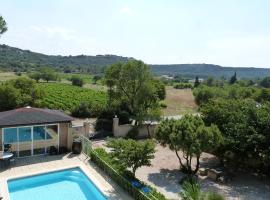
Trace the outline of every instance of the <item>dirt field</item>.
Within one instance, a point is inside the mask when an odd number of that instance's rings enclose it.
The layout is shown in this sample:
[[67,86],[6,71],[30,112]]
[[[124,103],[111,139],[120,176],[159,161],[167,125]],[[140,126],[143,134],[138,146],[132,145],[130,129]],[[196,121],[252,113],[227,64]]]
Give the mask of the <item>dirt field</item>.
[[195,104],[194,97],[191,90],[189,89],[175,89],[171,86],[166,86],[166,96],[165,103],[167,106],[168,107],[164,109],[163,112],[164,115],[169,116],[179,115],[187,113],[195,113],[197,110],[197,105]]

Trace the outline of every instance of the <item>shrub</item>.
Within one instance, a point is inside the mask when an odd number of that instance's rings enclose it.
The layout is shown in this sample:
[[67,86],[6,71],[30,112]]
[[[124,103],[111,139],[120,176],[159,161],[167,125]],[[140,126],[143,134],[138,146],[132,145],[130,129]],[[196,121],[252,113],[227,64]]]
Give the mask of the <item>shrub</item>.
[[201,198],[200,199],[201,194],[201,190],[199,184],[197,183],[191,183],[187,181],[183,183],[182,187],[183,191],[180,192],[180,196],[181,196],[183,200],[200,200]]
[[70,78],[70,80],[72,83],[72,85],[82,87],[84,83],[83,79],[81,77],[74,75]]
[[72,116],[80,118],[86,118],[91,116],[91,112],[89,106],[89,104],[85,102],[82,102],[71,111]]
[[167,106],[165,102],[163,101],[162,100],[159,104],[161,108],[167,108]]
[[178,83],[173,86],[175,89],[192,89],[193,87],[193,85],[189,83]]
[[225,198],[221,195],[217,193],[214,192],[210,192],[206,194],[207,198],[207,200],[225,200]]
[[200,185],[196,182],[191,182],[187,181],[183,183],[182,187],[182,191],[180,192],[180,196],[181,196],[183,200],[225,200],[225,198],[221,195],[217,193],[213,192],[205,192],[201,191]]

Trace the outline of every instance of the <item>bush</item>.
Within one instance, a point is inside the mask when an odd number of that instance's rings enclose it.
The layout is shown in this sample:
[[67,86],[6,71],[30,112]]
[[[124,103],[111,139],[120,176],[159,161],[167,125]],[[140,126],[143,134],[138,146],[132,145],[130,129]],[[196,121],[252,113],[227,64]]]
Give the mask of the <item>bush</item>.
[[210,192],[206,194],[207,198],[207,200],[225,200],[225,198],[221,195],[217,193],[214,192]]
[[189,83],[178,83],[173,86],[175,89],[192,89],[193,87],[193,85]]
[[71,77],[70,80],[72,83],[72,85],[82,87],[84,83],[83,79],[80,77],[75,75]]
[[91,116],[91,112],[89,106],[89,104],[84,102],[82,102],[82,103],[75,107],[71,112],[72,116],[75,117],[82,118],[86,118]]
[[182,188],[183,189],[180,193],[180,197],[181,196],[183,200],[225,200],[225,198],[221,195],[217,193],[213,192],[205,192],[201,191],[200,185],[196,182],[191,182],[187,181],[183,183]]
[[167,106],[165,102],[163,101],[162,100],[159,104],[161,108],[167,108]]

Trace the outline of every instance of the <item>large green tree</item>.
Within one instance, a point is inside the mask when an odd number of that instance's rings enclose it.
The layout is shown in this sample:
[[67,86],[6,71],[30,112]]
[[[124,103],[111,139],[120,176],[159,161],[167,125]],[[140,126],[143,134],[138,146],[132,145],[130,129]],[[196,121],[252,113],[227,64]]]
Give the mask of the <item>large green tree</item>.
[[47,67],[45,67],[40,70],[40,74],[42,79],[48,82],[51,81],[57,81],[58,77],[58,75],[55,71],[54,69]]
[[27,106],[40,106],[40,101],[43,97],[44,95],[43,91],[38,88],[34,81],[33,81],[24,77],[8,81],[0,85],[0,110],[3,111],[13,109],[18,107]]
[[222,158],[223,155],[230,155],[227,159],[230,159],[232,164],[237,164],[238,168],[241,165],[246,168],[250,162],[257,163],[257,167],[262,168],[270,166],[270,151],[269,147],[270,141],[270,103],[266,102],[262,104],[258,104],[256,101],[249,99],[242,99],[238,100],[234,99],[215,99],[202,106],[201,110],[205,123],[209,124],[213,123],[217,125],[221,131],[224,139],[224,145],[218,152]]
[[135,175],[136,170],[140,167],[143,166],[150,166],[152,161],[150,160],[154,158],[155,148],[155,143],[151,140],[138,141],[130,139],[113,139],[108,142],[107,145],[111,150],[111,154],[114,159],[124,168],[131,168],[133,174]]
[[[198,172],[200,162],[199,160],[202,152],[211,152],[215,150],[223,141],[221,134],[217,126],[212,124],[210,126],[206,126],[200,116],[184,115],[181,119],[177,120],[166,120],[162,121],[157,130],[156,135],[156,139],[163,145],[168,147],[175,152],[180,164],[182,170],[189,174],[194,174]],[[196,167],[193,167],[192,163],[193,157],[195,157],[194,162]],[[180,149],[182,152],[182,157],[179,153]]]
[[0,17],[0,35],[1,35],[7,31],[8,29],[7,24],[3,17],[1,15]]
[[114,106],[119,107],[125,105],[125,107],[132,117],[138,121],[142,121],[142,115],[143,117],[145,112],[149,112],[151,109],[155,109],[160,99],[165,98],[165,87],[161,86],[160,83],[155,80],[154,79],[150,71],[148,66],[141,61],[132,60],[127,63],[121,63],[115,64],[109,67],[106,72],[105,77],[105,82],[108,87],[109,105],[110,107]]

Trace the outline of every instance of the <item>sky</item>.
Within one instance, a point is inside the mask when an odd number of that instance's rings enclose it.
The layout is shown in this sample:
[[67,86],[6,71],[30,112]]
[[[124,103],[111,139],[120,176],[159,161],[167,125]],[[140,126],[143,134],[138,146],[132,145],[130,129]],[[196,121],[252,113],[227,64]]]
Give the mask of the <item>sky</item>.
[[223,66],[246,67],[265,67],[270,68],[270,0],[264,0],[94,0],[0,0],[0,13],[8,24],[9,29],[0,39],[0,43],[37,52],[53,55],[88,55],[111,54],[137,58],[149,64],[167,64],[200,63],[218,64]]

